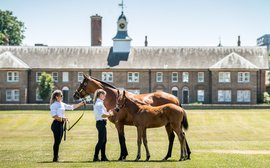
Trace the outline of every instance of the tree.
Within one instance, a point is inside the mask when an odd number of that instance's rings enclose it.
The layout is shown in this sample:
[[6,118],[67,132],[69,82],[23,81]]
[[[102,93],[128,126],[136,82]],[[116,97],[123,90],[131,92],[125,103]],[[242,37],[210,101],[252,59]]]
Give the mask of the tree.
[[18,20],[17,17],[13,16],[13,13],[10,11],[4,11],[0,10],[0,45],[20,45],[25,36],[23,34],[25,30],[24,23]]
[[53,79],[51,75],[44,72],[43,72],[39,78],[40,83],[39,84],[39,94],[40,98],[42,98],[44,100],[48,98],[52,92],[54,88],[54,84]]

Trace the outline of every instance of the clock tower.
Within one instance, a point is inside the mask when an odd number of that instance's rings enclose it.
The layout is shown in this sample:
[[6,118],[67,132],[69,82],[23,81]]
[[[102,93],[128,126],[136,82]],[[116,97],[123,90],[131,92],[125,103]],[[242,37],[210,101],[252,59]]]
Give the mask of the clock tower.
[[113,41],[113,52],[116,53],[129,53],[130,49],[130,44],[132,39],[128,36],[127,29],[127,24],[128,24],[125,14],[124,16],[123,7],[124,5],[122,0],[122,4],[118,4],[121,6],[122,6],[122,12],[118,19],[117,24],[117,32],[116,36],[112,39]]

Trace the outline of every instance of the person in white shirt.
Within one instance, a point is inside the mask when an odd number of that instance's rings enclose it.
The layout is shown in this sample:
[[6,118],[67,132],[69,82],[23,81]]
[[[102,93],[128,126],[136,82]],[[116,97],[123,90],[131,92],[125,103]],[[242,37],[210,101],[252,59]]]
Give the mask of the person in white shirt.
[[107,117],[109,117],[113,115],[113,112],[110,110],[108,113],[103,103],[104,100],[106,96],[106,91],[102,90],[104,89],[99,89],[95,92],[93,100],[94,106],[94,111],[96,122],[96,127],[98,131],[98,141],[95,147],[95,152],[94,156],[93,161],[100,161],[98,156],[99,154],[100,149],[101,151],[101,161],[109,161],[106,155],[106,150],[107,134],[106,127]]
[[53,132],[54,137],[53,154],[54,152],[53,162],[57,162],[59,161],[58,158],[59,147],[63,136],[63,123],[69,120],[65,117],[65,110],[72,110],[84,105],[84,102],[81,102],[77,104],[71,105],[69,105],[63,102],[63,95],[61,90],[56,90],[52,93],[50,101],[50,109],[53,120],[51,127],[52,132]]

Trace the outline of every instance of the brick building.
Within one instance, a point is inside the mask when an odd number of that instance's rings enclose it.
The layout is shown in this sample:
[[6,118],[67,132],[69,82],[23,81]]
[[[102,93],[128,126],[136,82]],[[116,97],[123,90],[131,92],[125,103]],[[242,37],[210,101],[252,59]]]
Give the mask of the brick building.
[[[75,90],[83,78],[83,73],[93,76],[111,84],[119,88],[128,90],[135,93],[147,93],[161,90],[175,95],[185,104],[200,102],[208,104],[255,104],[262,101],[262,95],[265,90],[265,72],[268,68],[268,57],[266,47],[261,47],[257,46],[251,47],[148,47],[130,47],[131,39],[128,35],[127,30],[127,21],[122,11],[117,23],[117,34],[113,39],[114,43],[113,47],[92,46],[90,47],[60,47],[34,46],[36,47],[4,46],[0,46],[0,104],[11,103],[47,103],[49,100],[41,100],[38,94],[38,78],[43,71],[52,74],[54,79],[56,88],[63,90],[65,102],[69,103],[73,102],[72,96]],[[100,38],[93,38],[97,40],[91,43],[97,45],[101,44],[101,34],[95,33]],[[96,24],[101,24],[101,22],[95,20]]]

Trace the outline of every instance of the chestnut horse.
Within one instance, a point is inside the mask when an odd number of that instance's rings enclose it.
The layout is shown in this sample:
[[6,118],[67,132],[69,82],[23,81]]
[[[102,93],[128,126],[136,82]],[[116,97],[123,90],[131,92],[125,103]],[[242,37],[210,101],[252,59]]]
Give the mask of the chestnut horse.
[[147,128],[154,128],[163,126],[170,125],[175,133],[177,134],[180,144],[181,151],[181,155],[179,161],[185,160],[190,157],[186,147],[186,142],[185,135],[182,129],[182,126],[186,131],[188,128],[188,122],[186,114],[183,108],[171,103],[154,107],[149,105],[145,105],[137,100],[131,98],[126,95],[126,91],[124,90],[122,95],[117,99],[117,103],[116,110],[117,111],[121,110],[121,112],[125,111],[125,112],[130,114],[133,118],[134,125],[137,127],[137,143],[138,147],[137,156],[135,161],[138,161],[141,157],[141,146],[142,140],[145,147],[146,153],[146,161],[148,161],[150,157],[147,140],[146,131]]
[[[117,92],[117,88],[107,83],[92,77],[84,75],[84,79],[73,95],[74,99],[84,98],[86,96],[94,93],[98,89],[104,89],[107,93],[106,98],[104,104],[107,110],[115,108],[118,94]],[[124,125],[134,125],[133,118],[129,113],[122,112],[120,113],[114,113],[114,116],[108,118],[110,121],[115,124],[118,132],[119,141],[121,150],[120,156],[118,160],[124,160],[128,154],[128,152],[126,147],[124,129]],[[155,93],[144,94],[140,94],[136,95],[130,93],[130,97],[132,97],[152,106],[157,106],[169,103],[173,103],[174,104],[179,105],[179,100],[174,96],[170,94],[163,92],[153,92]],[[171,156],[174,138],[175,138],[172,127],[168,124],[166,125],[166,129],[169,141],[168,153],[164,158],[165,161]],[[188,152],[189,148],[187,144]]]

